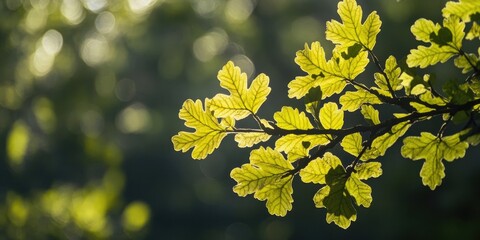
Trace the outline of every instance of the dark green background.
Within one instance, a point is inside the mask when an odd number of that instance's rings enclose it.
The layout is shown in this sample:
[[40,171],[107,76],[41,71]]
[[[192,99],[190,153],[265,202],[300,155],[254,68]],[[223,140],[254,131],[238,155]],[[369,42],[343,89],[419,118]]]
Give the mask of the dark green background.
[[[0,237],[8,239],[289,239],[480,239],[480,180],[479,148],[470,148],[466,157],[452,164],[446,163],[446,177],[440,187],[433,192],[422,185],[419,175],[421,161],[414,162],[400,158],[398,143],[382,159],[384,176],[367,181],[373,188],[373,203],[369,209],[359,208],[357,221],[346,231],[325,222],[325,210],[315,208],[311,198],[319,186],[303,184],[295,178],[293,211],[283,218],[270,216],[263,203],[250,197],[240,198],[231,189],[235,183],[229,176],[231,169],[248,161],[248,150],[237,149],[232,137],[227,138],[216,152],[203,161],[193,161],[188,153],[174,152],[170,138],[180,130],[187,130],[178,118],[178,111],[185,99],[204,99],[222,91],[216,79],[217,72],[230,58],[253,75],[263,72],[270,76],[272,92],[259,114],[268,118],[284,104],[302,108],[302,102],[287,97],[287,83],[302,73],[293,61],[296,51],[303,48],[305,42],[319,41],[329,49],[333,46],[324,40],[325,22],[336,18],[336,1],[238,0],[160,0],[140,14],[132,11],[128,0],[106,1],[4,0],[0,5]],[[409,29],[416,19],[423,17],[441,22],[441,9],[446,1],[428,0],[373,0],[360,2],[366,15],[373,10],[377,11],[383,22],[375,50],[382,63],[390,54],[402,59],[417,44]],[[42,73],[35,72],[34,53],[42,44],[41,39],[50,28],[62,35],[63,43],[51,68]],[[148,223],[139,230],[126,229],[121,218],[131,202],[141,202],[148,206],[150,217]],[[19,123],[27,128],[28,145],[20,162],[13,163],[8,148],[13,130]],[[47,117],[51,125],[48,131],[43,128],[35,109],[45,98],[55,121]],[[80,223],[72,209],[82,212],[93,211],[92,219],[103,222],[105,228],[92,230],[87,223]],[[82,10],[84,19],[74,24],[67,21],[61,10],[76,3]],[[450,63],[435,67],[439,81],[446,81],[459,75]],[[112,31],[96,27],[100,15],[115,17],[115,26]],[[439,129],[441,121],[412,128],[409,133],[418,134],[419,129]],[[109,50],[95,49],[88,52],[87,39],[95,39]],[[96,201],[86,201],[93,196],[107,202],[102,212],[95,212]],[[43,207],[55,204],[63,217],[54,217]],[[19,203],[28,213],[19,219],[12,210]],[[371,83],[373,65],[358,80]],[[52,191],[62,196],[51,201],[45,196]],[[357,118],[346,115],[346,124],[356,124]],[[57,205],[55,200],[64,199],[64,205]]]

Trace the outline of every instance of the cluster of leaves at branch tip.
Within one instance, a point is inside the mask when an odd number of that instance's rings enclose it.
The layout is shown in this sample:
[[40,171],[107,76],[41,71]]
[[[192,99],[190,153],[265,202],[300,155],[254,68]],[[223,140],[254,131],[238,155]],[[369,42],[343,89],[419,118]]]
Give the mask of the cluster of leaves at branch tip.
[[[417,20],[410,29],[416,39],[423,43],[410,51],[405,62],[398,62],[394,56],[388,56],[383,65],[375,54],[374,49],[382,23],[378,14],[374,10],[363,21],[363,11],[355,0],[343,0],[338,3],[338,14],[341,19],[326,22],[326,39],[336,45],[328,57],[320,42],[312,42],[296,53],[295,62],[305,74],[294,79],[288,84],[288,97],[296,99],[304,99],[305,111],[285,105],[269,119],[262,118],[259,111],[270,93],[269,77],[264,74],[259,75],[249,83],[246,75],[230,61],[218,72],[218,79],[221,87],[229,92],[202,100],[186,100],[178,115],[193,132],[182,131],[172,137],[175,150],[185,152],[193,149],[191,155],[193,159],[204,159],[216,149],[227,135],[233,135],[240,148],[260,146],[250,152],[249,162],[232,170],[230,175],[237,183],[232,190],[240,196],[252,195],[258,200],[265,201],[269,214],[284,216],[292,209],[293,197],[293,181],[298,175],[302,182],[322,185],[312,199],[316,208],[326,208],[326,221],[347,229],[357,218],[356,208],[362,206],[368,208],[372,203],[372,189],[365,181],[382,175],[381,163],[375,160],[385,155],[388,149],[402,139],[401,155],[407,159],[424,161],[420,173],[423,184],[433,190],[440,185],[445,175],[444,161],[449,162],[464,157],[468,147],[480,144],[480,47],[474,53],[463,47],[466,40],[477,44],[480,39],[480,0],[448,1],[442,11],[443,23],[438,23],[422,18]],[[460,79],[445,79],[445,86],[438,86],[433,73],[421,75],[415,70],[447,62],[453,58],[452,69],[457,69]],[[424,121],[434,121],[442,123],[437,132],[422,131],[419,135],[407,135],[410,126]],[[374,85],[365,85],[359,77],[368,66],[374,67],[377,72],[373,74]],[[344,117],[358,111],[365,121],[345,126]],[[253,118],[257,124],[249,128],[236,127],[236,122],[248,117]],[[334,148],[338,144],[350,157],[341,160],[335,155]],[[378,109],[380,105],[393,106],[381,114]],[[339,95],[338,102],[329,101],[333,95]]]

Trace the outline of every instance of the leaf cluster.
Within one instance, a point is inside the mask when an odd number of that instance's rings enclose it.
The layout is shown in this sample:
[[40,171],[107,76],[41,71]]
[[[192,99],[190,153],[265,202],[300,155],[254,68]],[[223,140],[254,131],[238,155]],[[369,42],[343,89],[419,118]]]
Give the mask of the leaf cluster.
[[[464,46],[465,41],[477,42],[480,38],[480,2],[475,0],[449,1],[442,11],[444,22],[438,23],[422,18],[413,23],[411,31],[417,40],[423,43],[410,51],[405,62],[400,62],[393,56],[389,56],[383,64],[373,52],[382,23],[377,13],[373,10],[363,21],[363,11],[355,0],[344,0],[338,3],[339,20],[328,21],[326,25],[326,39],[336,45],[329,55],[319,42],[312,42],[296,53],[295,62],[304,73],[288,83],[288,97],[304,100],[305,110],[285,106],[275,113],[272,120],[263,119],[258,112],[270,93],[269,78],[264,74],[258,75],[249,85],[245,74],[230,61],[217,73],[221,87],[227,90],[229,94],[217,94],[211,99],[185,101],[179,116],[193,132],[180,132],[172,138],[175,150],[185,152],[193,148],[192,159],[203,159],[213,152],[227,135],[235,135],[235,140],[241,148],[259,145],[269,145],[269,139],[275,138],[274,146],[262,146],[251,151],[248,163],[232,170],[231,176],[237,183],[233,189],[239,196],[253,195],[258,200],[265,201],[269,214],[284,216],[292,209],[293,179],[298,176],[302,182],[322,185],[312,199],[316,207],[326,209],[326,221],[347,229],[357,217],[356,207],[370,207],[372,201],[371,188],[365,181],[382,175],[381,163],[377,161],[393,145],[403,139],[401,153],[404,158],[424,161],[420,174],[423,184],[433,190],[440,185],[445,175],[444,160],[449,162],[464,157],[467,147],[480,144],[479,110],[480,106],[480,60],[480,48],[471,54]],[[426,68],[451,60],[454,66],[465,79],[451,79],[443,86],[436,86],[434,74],[418,74],[416,68]],[[424,131],[417,136],[405,136],[412,125],[436,119],[442,121],[442,127],[433,133]],[[362,74],[369,65],[373,65],[377,71],[373,76],[374,84],[370,86],[361,81]],[[345,126],[345,116],[359,111],[365,121],[352,126]],[[236,122],[247,117],[253,118],[257,124],[251,128],[236,128]],[[351,156],[340,160],[332,150],[337,144]],[[380,114],[379,105],[391,106],[391,110]],[[333,95],[339,95],[338,103],[330,100]]]

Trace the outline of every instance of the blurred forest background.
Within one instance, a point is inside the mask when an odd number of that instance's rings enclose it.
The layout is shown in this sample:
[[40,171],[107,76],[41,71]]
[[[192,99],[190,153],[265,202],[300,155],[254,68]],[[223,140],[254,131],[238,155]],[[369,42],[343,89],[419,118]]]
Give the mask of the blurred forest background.
[[[447,176],[440,188],[433,192],[422,185],[418,174],[422,163],[400,158],[398,144],[382,159],[384,174],[381,178],[369,181],[373,188],[373,205],[368,209],[359,209],[358,218],[347,231],[325,222],[325,209],[315,209],[311,198],[319,186],[294,183],[294,208],[285,218],[269,216],[264,204],[250,197],[240,199],[231,189],[235,182],[229,178],[229,170],[248,161],[248,150],[237,149],[231,137],[225,141],[217,152],[202,161],[192,161],[189,154],[175,153],[170,138],[179,131],[186,129],[178,118],[178,112],[184,100],[210,97],[221,91],[216,78],[217,72],[230,58],[251,77],[263,72],[270,76],[272,91],[260,114],[267,117],[286,104],[302,108],[302,102],[287,98],[287,83],[302,72],[293,62],[296,51],[303,48],[305,42],[319,41],[331,48],[325,40],[325,21],[336,18],[336,1],[296,0],[1,0],[0,8],[0,239],[266,239],[270,240],[293,239],[480,239],[480,168],[478,148],[471,148],[465,158],[447,166]],[[447,1],[429,0],[359,0],[365,15],[376,9],[383,22],[375,50],[382,62],[391,54],[401,59],[417,44],[409,30],[414,21],[421,17],[441,21],[441,9]],[[440,78],[451,78],[459,74],[442,66],[435,68]],[[370,68],[361,76],[368,81],[374,68]]]

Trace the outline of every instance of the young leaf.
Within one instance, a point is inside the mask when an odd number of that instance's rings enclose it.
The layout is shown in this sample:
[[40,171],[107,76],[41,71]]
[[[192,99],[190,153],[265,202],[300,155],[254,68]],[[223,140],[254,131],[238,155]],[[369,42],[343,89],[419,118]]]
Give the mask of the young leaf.
[[342,45],[346,45],[350,46],[356,43],[360,44],[371,50],[374,46],[376,42],[376,35],[380,32],[381,22],[379,17],[375,11],[371,13],[363,24],[361,23],[362,17],[362,10],[355,0],[345,0],[338,3],[338,8],[337,12],[343,22],[341,23],[335,20],[329,21],[327,23],[326,38],[335,44]]
[[[288,154],[288,160],[292,161],[296,160],[302,157],[308,156],[308,151],[316,146],[323,145],[329,142],[329,139],[324,135],[308,135],[304,134],[298,135],[292,134],[288,134],[278,139],[275,143],[275,150],[280,152],[284,152]],[[304,145],[305,141],[309,143],[309,146],[306,148]]]
[[370,148],[375,149],[378,156],[382,156],[386,153],[387,149],[394,145],[400,137],[402,137],[408,130],[412,124],[408,122],[404,122],[397,124],[390,129],[390,131],[374,139]]
[[252,151],[250,157],[250,163],[242,165],[242,167],[233,169],[230,175],[237,183],[233,189],[234,192],[243,197],[249,194],[255,193],[254,197],[262,201],[267,200],[266,206],[270,214],[280,216],[285,216],[288,211],[292,209],[292,204],[293,200],[292,195],[293,192],[292,185],[293,176],[285,176],[286,173],[294,168],[291,163],[284,158],[282,154],[270,148],[265,148],[261,147]]
[[215,117],[221,118],[232,117],[238,120],[242,119],[251,114],[255,114],[266,99],[271,90],[269,86],[269,78],[264,74],[258,75],[252,82],[249,88],[247,88],[247,78],[246,74],[241,72],[240,68],[235,66],[230,60],[218,73],[218,79],[220,82],[220,86],[226,89],[230,92],[230,95],[218,94],[211,100],[210,108],[214,113]]
[[368,103],[371,104],[378,104],[383,102],[376,96],[362,89],[360,89],[356,91],[349,91],[345,92],[345,94],[340,97],[339,101],[342,106],[342,110],[348,111],[352,112],[360,108],[362,104]]
[[305,50],[297,51],[295,61],[300,67],[304,71],[310,75],[297,77],[288,84],[289,91],[288,92],[290,98],[301,98],[307,94],[311,88],[320,86],[322,91],[322,99],[332,95],[333,93],[337,93],[345,87],[346,83],[341,80],[344,79],[336,74],[333,68],[333,61],[326,61],[324,49],[320,44],[320,42],[313,42],[310,47],[305,43]]
[[437,32],[442,27],[437,23],[435,23],[430,20],[428,20],[424,18],[417,19],[410,29],[413,34],[418,41],[422,41],[427,43],[431,42],[430,39],[431,34]]
[[444,170],[445,168],[441,160],[452,161],[456,159],[464,157],[466,150],[468,147],[468,143],[461,141],[458,133],[447,137],[439,137],[427,132],[422,132],[419,137],[406,137],[403,142],[404,144],[401,149],[402,156],[414,160],[424,159],[425,161],[420,172],[423,184],[430,187],[433,190],[441,184],[442,180],[445,176]]
[[365,119],[366,120],[371,124],[374,125],[380,124],[381,123],[379,117],[379,111],[374,108],[373,106],[369,105],[362,105],[361,108],[361,112]]
[[382,175],[381,163],[379,162],[367,162],[365,163],[358,163],[355,167],[356,176],[361,180],[365,180],[371,178],[376,178]]
[[[386,79],[384,75],[380,73],[376,73],[374,74],[375,82],[380,89],[384,90],[389,91],[389,89],[388,85],[389,83],[393,91],[399,90],[403,87],[401,83],[402,83],[402,80],[400,80],[401,70],[398,65],[396,60],[394,56],[389,56],[386,61],[385,66],[385,68],[384,72],[388,79]],[[390,92],[388,96],[392,96]]]
[[356,220],[356,211],[353,204],[360,206],[369,207],[372,201],[370,186],[360,181],[360,178],[365,179],[372,177],[377,177],[381,174],[381,170],[377,169],[373,166],[369,167],[370,171],[360,169],[362,174],[352,173],[348,177],[339,158],[328,152],[322,157],[311,161],[305,168],[300,171],[301,180],[307,183],[312,182],[312,183],[327,184],[315,194],[314,201],[317,208],[327,208],[327,213],[326,220],[328,223],[335,222],[335,224],[345,229],[349,227],[351,222]]
[[337,104],[333,102],[329,102],[324,105],[320,110],[319,118],[323,128],[328,129],[341,129],[343,125],[344,121],[344,113],[340,108],[339,110]]
[[407,63],[410,68],[416,67],[425,68],[429,66],[434,65],[440,62],[443,63],[445,62],[453,56],[459,52],[456,51],[448,46],[443,46],[441,47],[433,43],[430,47],[420,46],[416,49],[412,49],[407,57]]
[[209,99],[205,99],[205,112],[203,109],[202,102],[199,100],[194,101],[188,98],[184,103],[179,113],[179,118],[185,121],[185,126],[195,129],[195,132],[186,132],[182,131],[171,138],[174,145],[174,150],[185,152],[192,148],[193,150],[191,155],[193,159],[204,159],[207,155],[212,153],[217,148],[218,148],[221,142],[226,135],[226,131],[230,126],[222,126],[214,116],[209,108]]
[[263,133],[259,132],[261,133],[237,133],[234,138],[240,148],[250,147],[261,142],[264,142],[270,139],[271,135],[265,134],[267,133]]
[[450,1],[446,3],[446,6],[442,9],[442,13],[443,17],[447,18],[453,15],[458,17],[460,18],[465,22],[470,22],[470,16],[476,13],[480,13],[480,5],[479,1],[475,0],[461,0],[458,2]]
[[281,111],[274,114],[274,118],[277,123],[275,124],[280,128],[288,130],[301,129],[303,130],[312,129],[313,127],[310,121],[307,117],[304,112],[299,112],[299,110],[291,107],[282,107]]

